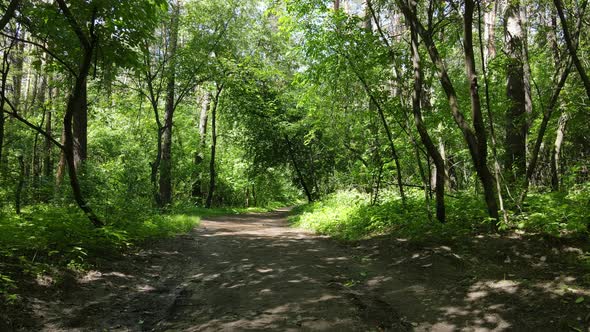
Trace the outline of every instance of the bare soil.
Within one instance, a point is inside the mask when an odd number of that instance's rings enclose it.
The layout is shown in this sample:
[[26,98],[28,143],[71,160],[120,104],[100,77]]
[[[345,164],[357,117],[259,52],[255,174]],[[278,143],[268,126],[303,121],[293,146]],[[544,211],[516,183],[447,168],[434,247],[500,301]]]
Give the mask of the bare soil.
[[390,236],[349,243],[343,243],[291,227],[287,224],[288,208],[277,212],[209,218],[189,234],[152,243],[140,250],[119,259],[105,261],[95,270],[62,282],[60,287],[44,286],[43,279],[31,286],[25,312],[13,313],[8,322],[0,322],[0,331],[252,331],[261,330],[296,331],[588,331],[590,294],[584,272],[574,260],[585,252],[568,243],[552,242],[539,238],[484,236],[473,239],[459,239],[446,245],[410,242]]

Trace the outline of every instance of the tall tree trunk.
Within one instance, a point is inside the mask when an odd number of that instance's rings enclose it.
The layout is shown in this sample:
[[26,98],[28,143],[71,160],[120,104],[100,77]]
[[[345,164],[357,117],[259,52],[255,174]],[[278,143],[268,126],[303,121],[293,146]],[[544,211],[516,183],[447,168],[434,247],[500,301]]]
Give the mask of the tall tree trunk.
[[[488,213],[493,218],[498,219],[498,208],[495,196],[494,183],[493,178],[486,163],[487,157],[487,149],[481,149],[487,144],[485,140],[485,129],[480,111],[478,107],[472,107],[472,117],[476,126],[475,132],[469,125],[460,110],[457,95],[444,63],[430,34],[419,21],[416,12],[411,10],[406,0],[398,0],[397,2],[407,21],[414,25],[426,46],[430,57],[438,70],[440,82],[447,97],[451,112],[454,120],[461,131],[469,149],[472,160],[478,176],[483,186]],[[466,63],[471,62],[471,64],[467,64],[470,74],[468,78],[470,82],[472,98],[472,105],[476,105],[474,93],[477,93],[477,83],[475,74],[473,59],[469,59],[469,54],[473,54],[471,40],[466,40]],[[470,0],[472,8],[473,3]]]
[[470,93],[473,124],[477,143],[476,168],[478,175],[483,186],[485,200],[488,207],[488,212],[491,217],[498,220],[498,209],[493,176],[490,171],[487,164],[487,136],[482,113],[479,92],[473,46],[473,17],[475,5],[474,0],[465,0],[464,32],[465,61],[467,77],[470,84]]
[[64,135],[63,154],[65,162],[67,166],[70,182],[75,200],[80,209],[85,213],[94,226],[99,227],[105,225],[98,217],[87,203],[83,195],[80,185],[77,172],[75,150],[75,138],[73,132],[73,122],[75,114],[83,111],[86,104],[86,98],[85,87],[91,64],[92,56],[92,46],[84,51],[84,55],[76,81],[71,94],[69,98],[63,123],[64,129]]
[[[415,123],[422,142],[426,148],[429,155],[433,160],[436,168],[436,183],[435,187],[436,195],[436,217],[439,222],[444,223],[446,219],[444,196],[445,190],[445,168],[444,161],[440,153],[437,149],[432,140],[423,121],[421,109],[422,75],[421,63],[419,51],[419,43],[417,30],[414,23],[410,24],[411,36],[411,46],[412,60],[414,72],[414,88],[412,98],[412,106]],[[415,11],[415,7],[411,9]],[[422,169],[421,164],[419,168]]]
[[525,101],[525,170],[528,166],[527,162],[529,153],[528,146],[529,128],[532,126],[533,116],[532,83],[533,80],[531,71],[528,44],[528,17],[527,4],[525,1],[520,7],[520,19],[521,29],[523,33],[523,71],[524,75],[523,78]]
[[[41,83],[38,89],[37,96],[39,108],[42,113],[43,124],[47,129],[47,121],[51,121],[51,118],[47,116],[49,115],[48,108],[46,106],[46,94],[48,86],[48,80],[47,76],[43,75],[40,77]],[[38,184],[38,181],[42,173],[43,167],[41,160],[41,155],[45,155],[47,153],[40,153],[38,146],[38,139],[39,133],[36,133],[33,151],[33,156],[32,167],[34,179],[34,183],[37,188]]]
[[486,7],[490,10],[485,12],[485,17],[486,43],[487,52],[485,55],[485,61],[488,62],[496,56],[495,32],[496,24],[496,20],[498,8],[498,1],[494,0],[489,0],[485,2]]
[[80,186],[76,164],[76,138],[74,132],[74,117],[82,112],[86,112],[87,102],[86,87],[96,43],[96,36],[94,33],[94,24],[89,28],[89,35],[85,35],[82,29],[78,23],[64,0],[56,0],[57,4],[64,13],[72,29],[76,33],[83,51],[81,59],[73,88],[69,97],[63,121],[64,134],[63,155],[67,167],[74,198],[78,206],[86,215],[95,227],[100,227],[105,224],[98,217],[87,203],[84,197]]
[[[24,61],[24,42],[16,41],[15,52],[11,53],[12,57],[13,74],[12,78],[13,82],[13,104],[15,108],[20,109],[21,105],[22,87],[23,69]],[[16,26],[15,36],[18,38],[25,39],[24,31],[20,25]]]
[[168,76],[166,102],[162,138],[161,157],[159,175],[159,203],[160,207],[165,207],[172,203],[172,145],[173,117],[176,106],[175,103],[175,72],[176,56],[178,40],[178,34],[180,3],[178,2],[174,5],[169,35],[170,41],[168,58],[170,63],[168,70]]
[[216,179],[215,160],[216,154],[217,136],[216,119],[216,115],[219,104],[220,96],[223,90],[223,84],[218,86],[213,102],[211,113],[211,138],[212,140],[211,145],[210,168],[210,180],[208,193],[206,201],[206,208],[211,208],[215,187]]
[[[52,153],[52,149],[53,145],[51,141],[48,137],[45,137],[45,143],[44,145],[45,149],[44,154],[43,171],[43,175],[48,178],[51,177],[53,169]],[[49,101],[49,107],[45,110],[46,116],[45,130],[50,137],[53,130],[52,128],[53,114],[52,110],[53,106],[53,89],[50,87],[48,91]]]
[[553,191],[559,191],[560,185],[560,178],[561,170],[560,163],[561,149],[564,139],[566,127],[568,120],[568,115],[565,111],[560,116],[557,130],[555,142],[551,154],[551,185]]
[[[491,110],[491,103],[489,89],[489,84],[486,63],[484,53],[481,18],[481,1],[478,0],[477,4],[478,12],[478,33],[480,44],[480,53],[483,77],[484,79],[484,84],[486,107],[488,118],[488,122],[491,139],[492,149],[492,153],[494,164],[494,175],[496,186],[496,193],[498,197],[499,208],[501,213],[502,213],[504,222],[508,223],[508,214],[504,206],[504,201],[502,192],[501,169],[498,158],[497,147],[497,142],[493,114]],[[494,9],[495,11],[498,5],[494,2]],[[495,17],[493,23],[495,25]]]
[[[0,111],[3,111],[5,106],[5,101],[7,89],[7,85],[9,66],[9,51],[4,50],[2,53],[3,54],[2,61],[2,70],[0,78]],[[4,151],[5,125],[5,121],[6,119],[4,113],[0,113],[0,175],[4,174],[5,167],[4,158]]]
[[524,51],[524,37],[520,17],[520,1],[509,1],[505,14],[505,37],[506,53],[508,58],[507,67],[507,96],[509,101],[509,105],[506,112],[505,165],[505,169],[508,174],[507,178],[510,183],[514,183],[516,179],[521,179],[526,172],[526,144],[527,122],[526,115],[527,109],[524,62],[525,56]]
[[[577,48],[576,43],[570,32],[565,15],[564,16],[563,5],[561,0],[554,0],[554,2],[561,24],[564,36],[569,53],[576,68],[581,78],[588,97],[590,99],[590,80],[585,70],[582,65],[580,60],[577,54]],[[587,2],[588,1],[584,0],[581,6],[584,7],[586,6]]]
[[195,171],[195,179],[193,183],[192,192],[193,198],[198,198],[198,205],[202,205],[202,198],[203,194],[202,190],[203,176],[203,169],[202,164],[204,159],[204,155],[206,143],[206,132],[208,120],[208,115],[211,102],[211,95],[208,91],[204,97],[201,109],[199,120],[199,143],[197,149],[195,153],[194,163]]
[[334,0],[334,6],[333,6],[335,11],[338,11],[340,8],[340,0]]

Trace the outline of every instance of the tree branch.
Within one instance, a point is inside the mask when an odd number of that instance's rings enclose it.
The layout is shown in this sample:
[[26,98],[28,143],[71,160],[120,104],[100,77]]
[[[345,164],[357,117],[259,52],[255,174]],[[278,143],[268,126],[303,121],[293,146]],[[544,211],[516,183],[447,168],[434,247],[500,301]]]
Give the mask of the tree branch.
[[64,0],[56,0],[60,8],[64,14],[70,25],[73,30],[77,36],[84,49],[91,49],[91,43],[87,37],[82,30],[81,26],[79,24],[71,12]]
[[65,67],[73,76],[77,77],[77,72],[73,70],[73,68],[69,65],[62,59],[53,52],[51,51],[45,46],[39,43],[32,41],[19,38],[18,37],[7,34],[0,32],[0,35],[10,38],[14,40],[32,45],[40,48]]
[[48,133],[40,127],[30,122],[18,114],[18,112],[14,106],[6,97],[1,97],[4,99],[5,103],[9,105],[12,110],[13,111],[9,111],[5,109],[2,109],[2,112],[7,114],[13,117],[30,128],[34,130],[51,141],[55,145],[62,150],[64,150],[64,146],[54,138]]
[[9,4],[4,14],[0,20],[0,31],[4,29],[4,28],[14,16],[16,10],[20,3],[20,0],[12,0]]

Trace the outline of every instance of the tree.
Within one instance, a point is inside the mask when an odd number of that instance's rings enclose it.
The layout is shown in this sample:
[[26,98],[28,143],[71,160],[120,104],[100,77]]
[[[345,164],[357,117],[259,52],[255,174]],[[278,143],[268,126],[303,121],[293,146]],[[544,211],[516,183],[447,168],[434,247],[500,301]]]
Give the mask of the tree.
[[498,219],[498,209],[493,178],[487,164],[487,141],[485,128],[481,112],[473,52],[472,35],[473,1],[466,1],[464,21],[465,45],[464,49],[467,78],[470,83],[471,107],[474,129],[469,126],[464,116],[460,111],[457,94],[437,47],[431,37],[431,33],[427,31],[419,21],[416,12],[412,10],[406,2],[399,0],[398,4],[408,22],[415,26],[425,45],[432,61],[438,70],[440,82],[446,94],[453,118],[461,131],[466,142],[475,168],[483,187],[488,213],[493,219]]

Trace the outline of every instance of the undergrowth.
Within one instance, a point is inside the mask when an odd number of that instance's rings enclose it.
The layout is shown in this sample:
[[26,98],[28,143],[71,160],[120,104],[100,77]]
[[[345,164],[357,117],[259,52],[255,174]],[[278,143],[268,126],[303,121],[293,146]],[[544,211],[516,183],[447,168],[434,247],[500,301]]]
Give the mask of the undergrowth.
[[[337,192],[320,201],[297,207],[290,219],[294,225],[345,240],[355,240],[379,234],[388,234],[420,240],[428,239],[442,241],[450,238],[489,231],[495,221],[487,217],[485,206],[480,198],[470,194],[458,193],[446,198],[447,223],[442,224],[429,214],[425,204],[423,192],[417,191],[410,192],[404,205],[399,197],[391,193],[385,194],[379,204],[371,205],[369,196],[353,190]],[[503,231],[515,230],[547,234],[552,236],[577,235],[585,234],[590,220],[590,186],[571,189],[569,194],[559,193],[539,193],[531,194],[522,210],[508,212],[510,222],[497,224],[498,228]],[[430,213],[434,215],[434,206],[430,206]]]
[[19,301],[19,286],[23,280],[31,280],[41,275],[48,275],[59,281],[59,276],[65,272],[82,272],[95,266],[98,260],[107,260],[150,240],[168,237],[188,232],[198,224],[201,217],[268,210],[261,208],[252,208],[248,209],[232,208],[208,209],[192,207],[177,207],[165,214],[149,208],[145,209],[121,210],[109,215],[106,227],[94,228],[86,217],[75,207],[58,207],[51,205],[36,205],[25,208],[20,215],[5,211],[0,211],[0,302],[15,303]]

